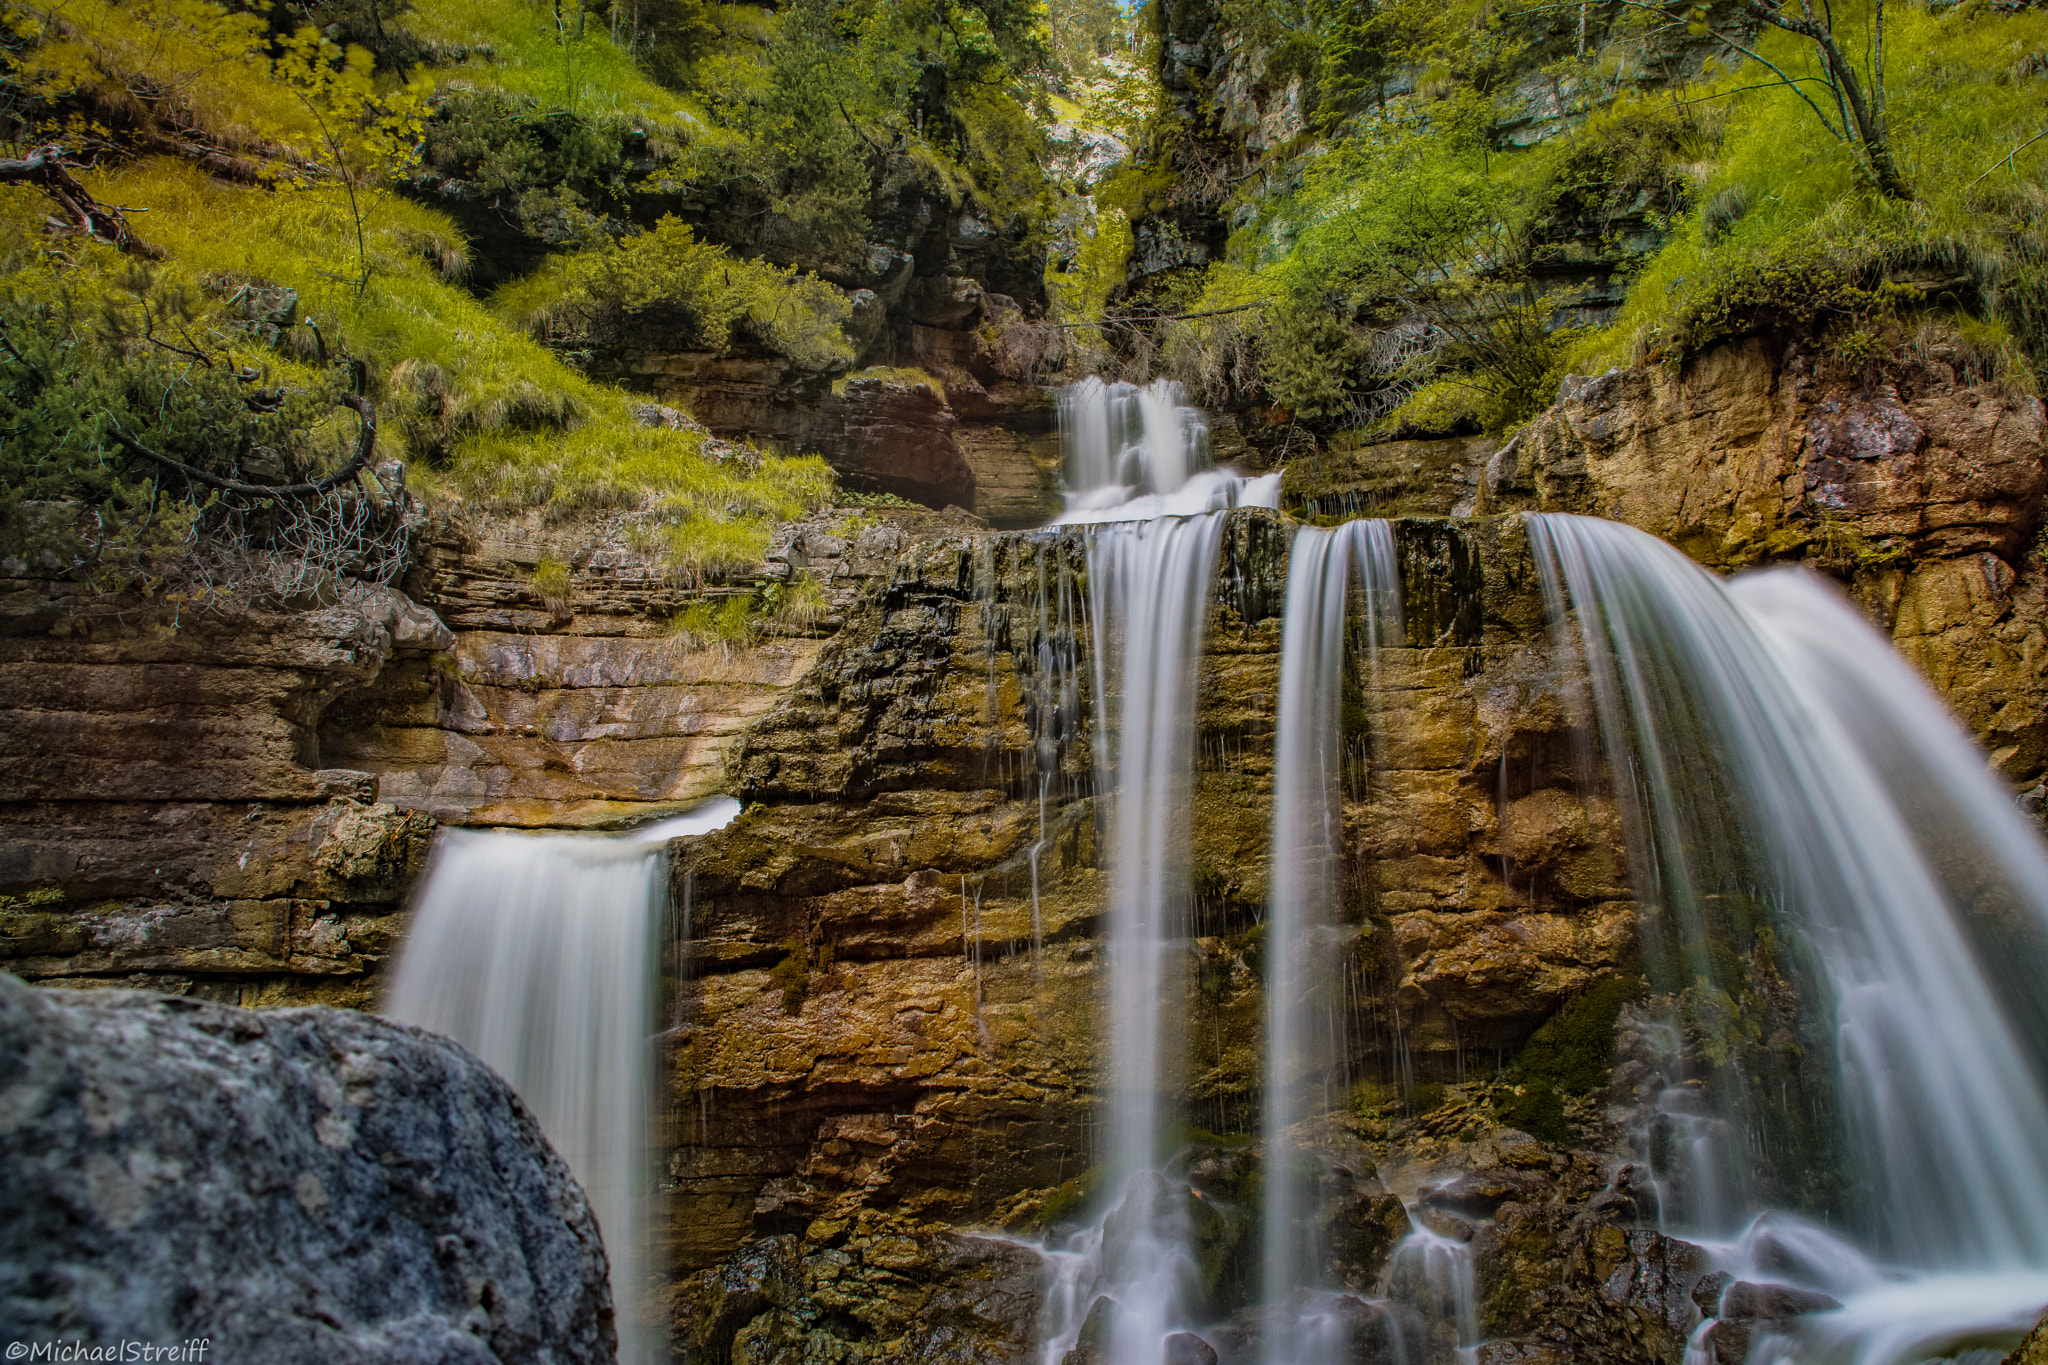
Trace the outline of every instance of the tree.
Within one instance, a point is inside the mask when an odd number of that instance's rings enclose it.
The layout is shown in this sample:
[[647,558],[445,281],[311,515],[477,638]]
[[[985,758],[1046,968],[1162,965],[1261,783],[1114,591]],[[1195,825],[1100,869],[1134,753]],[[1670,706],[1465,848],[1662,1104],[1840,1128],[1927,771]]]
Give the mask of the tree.
[[339,188],[350,218],[358,256],[357,297],[365,291],[372,272],[365,226],[389,193],[393,179],[419,162],[432,80],[425,77],[390,95],[379,96],[372,81],[373,54],[358,45],[344,51],[308,26],[283,41],[272,74],[296,99],[310,118],[315,144],[293,160],[275,163],[274,178],[299,189]]
[[[1614,0],[1623,7],[1656,14],[1699,35],[1712,37],[1725,47],[1763,66],[1778,83],[1793,91],[1834,139],[1848,144],[1873,185],[1888,198],[1910,201],[1914,196],[1897,165],[1889,133],[1884,80],[1886,0],[1873,0],[1873,30],[1868,69],[1860,70],[1844,52],[1836,31],[1833,9],[1825,0],[1817,11],[1811,0],[1796,0],[1798,13],[1788,12],[1795,0],[1744,0],[1737,11],[1763,26],[1777,28],[1808,40],[1819,63],[1819,76],[1795,76],[1759,53],[1752,41],[1742,40],[1708,21],[1709,5],[1693,0],[1680,6],[1637,0]],[[1823,87],[1823,101],[1817,101],[1804,87],[1817,84]],[[1549,5],[1530,12],[1553,12],[1578,6]]]

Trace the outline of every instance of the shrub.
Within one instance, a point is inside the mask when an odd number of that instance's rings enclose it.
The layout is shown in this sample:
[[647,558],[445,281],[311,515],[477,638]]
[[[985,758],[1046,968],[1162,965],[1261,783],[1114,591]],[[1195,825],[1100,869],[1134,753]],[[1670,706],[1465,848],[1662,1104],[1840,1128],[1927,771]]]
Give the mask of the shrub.
[[647,233],[576,254],[551,258],[538,273],[500,289],[492,302],[501,315],[551,340],[579,345],[619,345],[637,320],[658,316],[679,326],[689,343],[710,350],[725,350],[738,328],[805,367],[818,370],[843,368],[853,356],[840,325],[852,311],[846,296],[824,280],[759,261],[735,257],[728,249],[697,240],[692,229],[669,215]]

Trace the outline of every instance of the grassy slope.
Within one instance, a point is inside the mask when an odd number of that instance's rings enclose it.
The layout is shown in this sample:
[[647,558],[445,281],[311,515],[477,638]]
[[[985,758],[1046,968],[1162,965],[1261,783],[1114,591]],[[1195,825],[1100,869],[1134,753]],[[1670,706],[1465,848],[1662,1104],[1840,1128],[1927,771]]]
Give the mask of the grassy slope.
[[[360,257],[348,197],[331,181],[248,183],[210,177],[182,160],[149,157],[108,163],[85,179],[97,196],[128,209],[139,234],[167,254],[158,276],[188,282],[224,275],[288,285],[331,346],[365,361],[389,417],[407,404],[406,377],[429,373],[440,422],[455,431],[452,462],[438,472],[416,464],[415,482],[508,509],[523,506],[648,508],[664,515],[680,561],[695,568],[748,562],[764,550],[771,521],[800,515],[830,494],[832,476],[819,459],[767,459],[757,472],[705,458],[697,434],[644,428],[634,418],[635,399],[568,366],[507,317],[442,274],[464,251],[460,233],[446,216],[380,189],[364,194],[366,252]],[[284,148],[321,157],[309,106],[274,78],[267,53],[253,49],[230,15],[198,0],[186,0],[173,12],[88,0],[65,0],[45,13],[23,65],[49,83],[107,101],[145,75],[170,89],[209,142],[259,160]],[[663,122],[678,137],[689,119],[684,100],[652,82],[599,31],[565,48],[553,41],[548,9],[519,0],[427,0],[406,18],[424,38],[490,47],[492,56],[433,73],[439,82],[496,83],[516,92]],[[134,264],[90,243],[47,255],[15,254],[3,286],[16,298],[92,297],[106,290]],[[15,242],[32,242],[44,205],[30,189],[1,194]],[[305,367],[273,352],[252,352],[246,357],[285,379],[306,377]],[[403,420],[388,420],[380,437],[381,453],[409,457]],[[387,76],[385,94],[403,94]]]
[[[1966,342],[2007,385],[2031,390],[2048,351],[2048,141],[2035,143],[2004,168],[1999,160],[2041,130],[2048,92],[2048,12],[2006,12],[1982,0],[1937,8],[1891,4],[1886,79],[1896,151],[1916,194],[1911,204],[1884,200],[1860,182],[1853,155],[1757,63],[1727,55],[1677,84],[1642,80],[1648,20],[1625,15],[1585,57],[1535,62],[1546,19],[1536,6],[1394,4],[1377,7],[1370,34],[1340,34],[1326,17],[1307,21],[1322,51],[1306,65],[1325,93],[1324,130],[1307,149],[1287,148],[1221,211],[1249,222],[1185,304],[1202,312],[1263,300],[1264,310],[1169,329],[1166,358],[1200,386],[1251,337],[1268,392],[1327,419],[1361,421],[1358,390],[1378,384],[1407,402],[1381,424],[1419,431],[1511,427],[1547,400],[1562,373],[1680,356],[1727,333],[1778,320],[1810,328],[1850,357],[1880,354],[1931,324]],[[1371,372],[1352,343],[1301,320],[1344,314],[1360,333],[1400,314],[1387,300],[1421,280],[1436,282],[1440,315],[1556,304],[1524,268],[1559,205],[1613,212],[1642,189],[1660,190],[1675,208],[1652,221],[1665,231],[1661,248],[1625,259],[1630,297],[1613,327],[1512,338],[1533,378],[1501,379],[1470,346],[1420,373]],[[1535,70],[1573,92],[1578,118],[1567,132],[1524,149],[1500,145],[1493,128],[1515,108],[1514,85]],[[1345,39],[1374,48],[1409,92],[1332,109],[1336,54]],[[1759,51],[1793,75],[1813,74],[1802,39],[1768,29]],[[1846,47],[1866,52],[1872,11],[1868,0],[1833,7]],[[1349,364],[1352,393],[1334,399],[1330,379]],[[1298,39],[1276,32],[1267,39],[1281,55]]]

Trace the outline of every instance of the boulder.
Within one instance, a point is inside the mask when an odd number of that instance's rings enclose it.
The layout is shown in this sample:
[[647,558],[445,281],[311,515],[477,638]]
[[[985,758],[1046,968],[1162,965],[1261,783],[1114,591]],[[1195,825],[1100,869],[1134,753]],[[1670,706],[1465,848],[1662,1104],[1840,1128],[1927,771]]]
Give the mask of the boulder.
[[261,1013],[133,991],[39,991],[0,974],[0,1183],[8,1192],[8,1216],[0,1221],[0,1336],[15,1341],[209,1343],[212,1360],[314,1365],[435,1360],[573,1365],[614,1360],[616,1339],[606,1257],[586,1198],[514,1092],[452,1041],[361,1013],[314,1008]]

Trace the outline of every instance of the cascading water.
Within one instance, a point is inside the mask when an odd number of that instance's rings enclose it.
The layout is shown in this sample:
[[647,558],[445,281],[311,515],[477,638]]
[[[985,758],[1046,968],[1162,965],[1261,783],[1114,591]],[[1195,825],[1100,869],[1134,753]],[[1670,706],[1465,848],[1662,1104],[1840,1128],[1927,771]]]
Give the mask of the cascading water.
[[1278,507],[1280,474],[1244,479],[1229,469],[1210,468],[1209,428],[1200,410],[1184,405],[1180,385],[1161,379],[1141,388],[1128,383],[1108,383],[1092,377],[1063,390],[1059,409],[1066,465],[1067,509],[1056,524],[1124,522],[1225,511],[1234,507]]
[[[1667,1228],[1708,1244],[1729,1271],[1816,1289],[1842,1302],[1760,1341],[1751,1359],[1898,1365],[2020,1334],[2048,1302],[2048,1034],[2037,998],[2048,938],[2048,857],[1964,735],[1921,680],[1836,592],[1801,571],[1776,570],[1723,583],[1659,540],[1615,523],[1546,514],[1528,522],[1560,640],[1583,657],[1627,835],[1653,985],[1674,1003],[1669,1033],[1702,1037],[1672,1091],[1709,1097],[1712,1114],[1674,1103],[1650,1127]],[[1776,1041],[1745,1035],[1731,1006],[1745,991],[1795,1006],[1804,1034]]]
[[722,797],[684,815],[620,836],[450,830],[442,834],[418,897],[384,1013],[393,1018],[454,1037],[500,1074],[520,1096],[586,1191],[605,1242],[624,1361],[651,1361],[660,1354],[637,1308],[651,1269],[649,1207],[651,1192],[649,1086],[653,1073],[656,967],[667,900],[667,842],[722,826],[738,813],[738,802]]
[[1169,1120],[1161,1097],[1180,1067],[1179,1019],[1164,1012],[1174,951],[1187,934],[1195,672],[1227,507],[1276,505],[1278,475],[1246,481],[1228,470],[1207,469],[1207,428],[1197,411],[1180,405],[1178,387],[1161,381],[1144,389],[1092,379],[1068,388],[1060,403],[1070,485],[1067,524],[1102,524],[1088,535],[1089,615],[1095,628],[1098,790],[1110,795],[1109,1100],[1107,1169],[1116,1207],[1057,1262],[1079,1291],[1053,1297],[1046,1336],[1046,1358],[1056,1361],[1073,1342],[1097,1297],[1114,1299],[1111,1359],[1138,1361],[1157,1355],[1164,1336],[1183,1323],[1193,1276],[1184,1194],[1157,1172]]
[[[1275,759],[1272,884],[1267,932],[1266,1084],[1263,1129],[1266,1174],[1262,1211],[1264,1301],[1276,1307],[1315,1276],[1308,1269],[1321,1261],[1308,1244],[1302,1196],[1310,1184],[1297,1171],[1296,1124],[1335,1107],[1328,1088],[1340,1074],[1344,1048],[1336,964],[1343,956],[1337,912],[1344,746],[1340,722],[1344,663],[1349,650],[1345,625],[1355,575],[1364,582],[1364,636],[1372,672],[1381,643],[1400,630],[1399,581],[1391,523],[1364,519],[1333,529],[1301,528],[1292,541],[1284,616]],[[1293,1365],[1308,1358],[1307,1325],[1276,1313],[1263,1344],[1267,1365]]]

